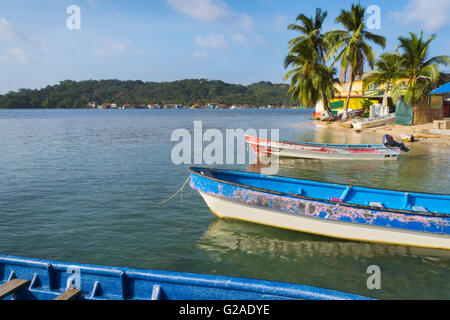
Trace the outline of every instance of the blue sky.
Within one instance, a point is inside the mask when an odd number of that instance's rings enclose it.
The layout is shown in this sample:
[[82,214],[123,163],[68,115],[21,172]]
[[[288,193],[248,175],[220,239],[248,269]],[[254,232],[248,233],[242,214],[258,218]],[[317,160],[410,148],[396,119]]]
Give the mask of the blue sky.
[[[284,73],[283,60],[287,52],[287,42],[297,34],[286,29],[287,25],[293,22],[299,13],[313,15],[317,6],[329,11],[324,31],[337,28],[333,21],[341,9],[350,7],[351,1],[345,0],[167,0],[42,0],[38,1],[20,0],[2,0],[0,4],[0,71],[0,94],[21,88],[39,88],[55,84],[63,80],[112,79],[154,81],[169,81],[190,78],[217,79],[233,83],[248,84],[259,81],[281,82]],[[381,30],[371,30],[384,36],[389,40],[386,50],[394,50],[399,36],[424,30],[425,36],[435,33],[437,38],[432,45],[432,55],[450,54],[450,1],[446,0],[360,0],[363,6],[377,5],[381,11]],[[66,11],[70,5],[77,5],[80,9],[81,29],[70,30],[65,23],[70,15]],[[382,48],[376,48],[377,54],[382,52]]]

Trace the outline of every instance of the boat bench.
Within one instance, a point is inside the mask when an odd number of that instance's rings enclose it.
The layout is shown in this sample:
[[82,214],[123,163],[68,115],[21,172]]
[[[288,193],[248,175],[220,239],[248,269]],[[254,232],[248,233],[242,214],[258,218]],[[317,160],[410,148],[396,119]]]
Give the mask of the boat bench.
[[68,289],[68,290],[61,294],[53,300],[75,300],[81,293],[81,291],[77,289]]
[[30,285],[31,282],[29,280],[17,279],[12,279],[6,283],[1,286],[0,287],[0,300],[4,299],[5,298],[18,292],[24,288]]
[[[29,280],[19,279],[12,279],[4,284],[0,286],[0,300],[1,300],[10,296],[17,293],[24,288],[29,286],[31,282]],[[81,291],[77,289],[69,289],[58,296],[53,300],[75,300],[81,293]]]

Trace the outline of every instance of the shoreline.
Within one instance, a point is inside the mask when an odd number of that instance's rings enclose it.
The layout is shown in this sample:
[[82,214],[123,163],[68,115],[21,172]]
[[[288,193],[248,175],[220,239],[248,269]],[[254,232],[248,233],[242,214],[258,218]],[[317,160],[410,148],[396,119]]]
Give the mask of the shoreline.
[[433,123],[407,126],[394,124],[387,124],[380,126],[371,128],[367,128],[359,130],[354,129],[351,124],[352,124],[353,120],[348,120],[344,121],[340,120],[331,122],[315,120],[316,123],[320,123],[324,127],[349,131],[361,134],[367,134],[379,136],[381,137],[386,134],[392,135],[394,139],[399,142],[403,142],[401,136],[402,135],[414,136],[415,140],[414,142],[404,142],[408,145],[424,144],[429,145],[445,146],[450,147],[450,136],[442,134],[434,134],[429,131],[433,128]]

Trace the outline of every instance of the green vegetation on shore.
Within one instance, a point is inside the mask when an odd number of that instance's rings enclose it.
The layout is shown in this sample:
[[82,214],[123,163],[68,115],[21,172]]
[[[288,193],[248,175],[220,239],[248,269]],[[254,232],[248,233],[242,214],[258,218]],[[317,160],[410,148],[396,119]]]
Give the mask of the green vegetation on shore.
[[85,108],[92,101],[98,104],[109,103],[116,103],[117,105],[130,104],[134,106],[152,104],[174,104],[191,105],[196,104],[205,105],[209,103],[218,103],[230,105],[247,105],[251,107],[273,105],[279,106],[284,105],[292,105],[292,100],[287,94],[290,85],[284,84],[273,84],[269,82],[259,82],[247,86],[203,79],[189,79],[179,81],[158,83],[154,82],[110,80],[91,80],[78,82],[67,80],[63,81],[56,85],[35,90],[27,89],[21,89],[17,92],[10,92],[4,95],[0,95],[0,109],[37,108]]
[[[354,82],[364,79],[367,86],[371,84],[384,87],[383,105],[386,106],[389,92],[395,101],[400,97],[401,88],[405,88],[404,101],[415,108],[420,101],[427,99],[427,94],[445,80],[446,76],[440,73],[439,66],[447,67],[450,63],[450,57],[446,55],[429,57],[429,44],[437,37],[433,34],[425,41],[422,31],[419,35],[410,32],[408,37],[399,37],[399,44],[395,52],[386,52],[377,59],[371,44],[386,48],[386,39],[382,36],[369,32],[365,20],[366,9],[358,3],[345,10],[341,11],[335,22],[341,26],[343,30],[333,30],[323,33],[322,28],[327,17],[327,12],[317,7],[315,16],[308,17],[304,14],[300,14],[296,19],[297,23],[291,24],[288,29],[296,31],[301,34],[289,42],[289,52],[285,60],[285,68],[289,69],[284,79],[291,82],[289,93],[292,97],[298,99],[305,105],[315,105],[321,102],[324,110],[329,114],[326,118],[332,118],[329,103],[334,94],[333,85],[336,81],[335,76],[336,70],[334,65],[339,65],[340,71],[339,83],[348,83],[343,119],[347,118],[347,112],[353,92]],[[430,108],[425,108],[426,118],[431,119],[431,113]],[[364,69],[366,63],[371,67],[371,72],[365,74]]]

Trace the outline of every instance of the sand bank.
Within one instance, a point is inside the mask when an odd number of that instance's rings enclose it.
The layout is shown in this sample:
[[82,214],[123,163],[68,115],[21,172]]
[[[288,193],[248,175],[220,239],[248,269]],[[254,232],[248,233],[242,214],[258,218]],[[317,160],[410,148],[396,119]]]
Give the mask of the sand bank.
[[433,126],[433,124],[431,123],[419,125],[403,126],[405,125],[388,124],[372,128],[367,128],[359,130],[352,128],[352,120],[347,121],[324,122],[318,121],[318,122],[331,128],[346,130],[351,130],[363,134],[369,134],[382,136],[386,134],[389,134],[393,136],[396,141],[402,141],[402,135],[406,135],[410,136],[413,135],[416,141],[412,144],[426,144],[446,146],[450,147],[450,136],[429,133]]

